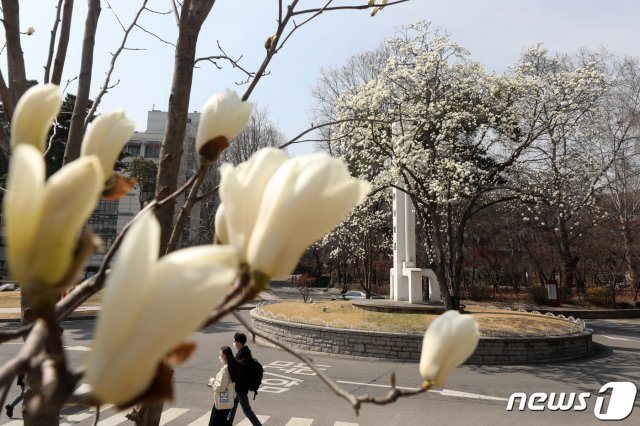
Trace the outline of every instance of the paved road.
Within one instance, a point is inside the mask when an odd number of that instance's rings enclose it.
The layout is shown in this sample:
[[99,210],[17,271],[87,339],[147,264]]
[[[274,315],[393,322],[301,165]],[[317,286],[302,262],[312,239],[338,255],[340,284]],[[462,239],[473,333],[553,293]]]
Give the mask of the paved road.
[[[336,426],[373,425],[478,425],[542,424],[587,425],[599,423],[594,414],[595,399],[601,386],[612,381],[631,381],[640,387],[640,320],[598,320],[587,323],[596,330],[597,354],[587,359],[570,362],[532,366],[464,366],[455,371],[444,389],[403,400],[385,407],[365,405],[358,417],[345,401],[335,395],[308,369],[297,360],[283,351],[249,343],[255,355],[265,367],[264,387],[252,405],[266,425],[332,425]],[[233,333],[242,328],[234,318],[227,318],[219,323],[193,335],[192,340],[198,344],[199,349],[194,356],[175,372],[177,399],[171,404],[167,404],[163,420],[170,425],[206,425],[212,397],[206,383],[220,366],[217,356],[219,346],[231,344]],[[357,360],[318,355],[313,358],[333,378],[348,391],[360,394],[384,395],[388,389],[391,374],[395,372],[398,386],[411,388],[420,385],[416,364]],[[590,392],[585,411],[506,411],[507,400],[513,392],[524,392],[529,395],[535,392]],[[64,338],[72,364],[79,365],[86,354],[92,336],[94,320],[66,322]],[[63,412],[63,424],[91,425],[91,411],[81,407],[68,407]],[[124,423],[124,419],[112,408],[108,408],[101,414],[102,426]],[[20,342],[10,342],[0,347],[0,363],[17,352]],[[616,424],[640,424],[640,397],[636,397],[634,413],[624,421]],[[240,411],[235,424],[246,424]],[[10,423],[2,416],[0,424],[21,424],[20,420]],[[10,398],[18,388],[11,389]]]

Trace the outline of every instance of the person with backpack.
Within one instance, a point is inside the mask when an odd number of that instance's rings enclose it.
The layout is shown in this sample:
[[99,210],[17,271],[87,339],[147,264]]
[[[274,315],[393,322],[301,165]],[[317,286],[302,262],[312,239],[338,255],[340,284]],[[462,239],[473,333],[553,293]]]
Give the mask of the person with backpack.
[[231,348],[227,346],[222,347],[219,355],[219,359],[223,366],[216,375],[209,380],[208,386],[213,388],[214,394],[214,403],[209,422],[209,426],[231,426],[231,423],[226,419],[229,413],[234,404],[235,396],[234,383],[237,379],[238,371],[239,366],[233,355]]
[[244,333],[235,333],[234,338],[234,345],[237,350],[235,358],[239,365],[239,373],[235,382],[235,389],[236,395],[233,406],[230,411],[227,419],[229,423],[233,423],[238,404],[242,407],[243,413],[253,426],[261,426],[261,423],[253,411],[250,405],[248,395],[250,389],[250,385],[253,381],[255,388],[255,378],[251,377],[255,361],[252,356],[251,351],[246,344],[247,338]]
[[17,384],[21,389],[20,394],[15,398],[13,402],[5,406],[7,416],[12,419],[13,415],[13,412],[16,405],[23,401],[25,389],[24,377],[24,373],[20,373],[17,377]]

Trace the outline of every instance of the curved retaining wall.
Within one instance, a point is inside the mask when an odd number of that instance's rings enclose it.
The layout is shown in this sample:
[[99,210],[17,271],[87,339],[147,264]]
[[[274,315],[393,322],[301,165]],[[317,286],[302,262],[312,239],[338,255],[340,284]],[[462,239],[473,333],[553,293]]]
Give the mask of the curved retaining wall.
[[[306,351],[319,352],[348,357],[361,357],[413,362],[419,362],[423,335],[343,329],[338,329],[288,322],[265,317],[252,310],[250,314],[255,329],[291,346]],[[523,364],[567,360],[587,356],[593,353],[592,338],[592,330],[586,329],[582,333],[565,336],[527,337],[482,337],[474,354],[467,360],[466,364]]]

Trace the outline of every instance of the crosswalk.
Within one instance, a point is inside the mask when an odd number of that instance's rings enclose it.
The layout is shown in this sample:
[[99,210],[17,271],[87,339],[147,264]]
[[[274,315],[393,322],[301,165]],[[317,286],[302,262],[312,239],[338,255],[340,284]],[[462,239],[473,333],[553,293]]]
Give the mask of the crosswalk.
[[[202,409],[193,409],[172,407],[164,410],[161,417],[160,426],[207,426],[210,418],[210,412]],[[339,421],[328,421],[324,419],[320,420],[311,418],[293,417],[287,418],[256,414],[261,423],[266,425],[303,426],[358,426],[358,423]],[[94,407],[90,408],[75,406],[69,406],[62,410],[60,418],[60,426],[88,426],[94,424],[96,411]],[[118,411],[112,406],[101,406],[98,426],[106,426],[129,425],[133,424],[126,417],[127,411]],[[24,422],[20,419],[7,419],[4,415],[0,420],[0,426],[22,426]],[[236,423],[236,426],[252,426],[246,418]],[[15,411],[16,417],[20,415],[19,409]],[[237,417],[242,417],[240,411]]]

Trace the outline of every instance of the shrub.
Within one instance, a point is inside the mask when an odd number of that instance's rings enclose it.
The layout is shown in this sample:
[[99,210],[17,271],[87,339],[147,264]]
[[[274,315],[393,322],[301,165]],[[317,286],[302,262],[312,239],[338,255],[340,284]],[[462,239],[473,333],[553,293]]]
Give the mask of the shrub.
[[602,306],[606,305],[608,301],[607,292],[604,287],[590,287],[586,289],[585,296],[587,301],[597,306]]

